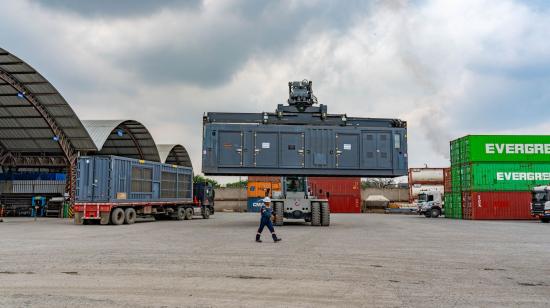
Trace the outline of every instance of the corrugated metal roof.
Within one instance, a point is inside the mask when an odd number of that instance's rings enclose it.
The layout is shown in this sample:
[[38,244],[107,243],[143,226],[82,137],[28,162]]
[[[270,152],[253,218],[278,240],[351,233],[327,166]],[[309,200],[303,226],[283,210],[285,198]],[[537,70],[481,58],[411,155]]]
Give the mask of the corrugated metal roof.
[[58,155],[64,153],[54,138],[54,134],[48,123],[29,100],[29,96],[33,96],[55,122],[57,126],[68,139],[75,151],[80,151],[84,152],[97,150],[92,140],[74,112],[58,91],[41,75],[29,65],[4,49],[0,48],[0,71],[10,76],[26,90],[23,95],[6,80],[0,79],[0,136],[0,149],[6,150],[10,152],[31,152],[50,153]]
[[189,155],[186,149],[182,145],[178,144],[158,144],[157,147],[160,156],[161,162],[169,164],[178,165],[192,168],[192,163]]
[[159,162],[161,161],[157,147],[152,136],[144,125],[139,122],[132,120],[82,120],[83,124],[98,150],[98,154],[105,155],[116,155]]

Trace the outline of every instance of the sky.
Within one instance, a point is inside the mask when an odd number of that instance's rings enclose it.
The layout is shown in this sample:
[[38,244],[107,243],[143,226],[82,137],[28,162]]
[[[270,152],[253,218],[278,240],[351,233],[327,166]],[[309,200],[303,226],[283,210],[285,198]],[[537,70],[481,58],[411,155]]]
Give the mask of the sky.
[[408,122],[409,166],[449,166],[449,141],[466,134],[534,133],[547,135],[550,128],[547,111],[550,99],[550,5],[544,1],[484,0],[346,1],[311,0],[305,1],[177,0],[98,0],[94,1],[54,0],[0,0],[0,46],[24,60],[46,77],[61,93],[81,119],[136,119],[147,126],[158,143],[180,143],[188,149],[197,173],[201,162],[202,116],[204,112],[252,112],[273,111],[277,104],[285,103],[288,95],[287,81],[305,79],[313,80],[314,91],[320,103],[328,105],[329,113],[345,113],[349,116],[399,118]]

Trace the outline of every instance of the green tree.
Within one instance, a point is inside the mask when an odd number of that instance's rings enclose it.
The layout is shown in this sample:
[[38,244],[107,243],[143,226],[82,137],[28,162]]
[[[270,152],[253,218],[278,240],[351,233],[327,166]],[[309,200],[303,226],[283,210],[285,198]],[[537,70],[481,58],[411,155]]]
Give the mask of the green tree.
[[195,175],[193,179],[193,182],[196,183],[209,183],[215,188],[219,188],[220,186],[220,185],[217,181],[210,178],[205,177],[201,175]]
[[226,184],[226,187],[231,188],[243,188],[247,186],[247,181],[245,180],[235,182]]

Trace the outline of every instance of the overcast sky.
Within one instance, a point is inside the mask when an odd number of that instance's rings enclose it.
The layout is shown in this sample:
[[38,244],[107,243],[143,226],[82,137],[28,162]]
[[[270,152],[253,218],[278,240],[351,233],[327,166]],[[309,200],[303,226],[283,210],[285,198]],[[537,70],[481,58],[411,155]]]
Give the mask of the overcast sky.
[[81,119],[134,119],[146,124],[158,143],[181,143],[189,150],[195,167],[200,167],[202,115],[208,111],[231,111],[250,112],[273,111],[277,104],[286,102],[288,80],[311,79],[320,102],[327,105],[331,113],[346,113],[350,116],[402,118],[409,124],[409,166],[448,166],[448,140],[465,134],[524,133],[548,134],[550,127],[548,112],[550,96],[550,6],[544,1],[481,0],[401,1],[238,1],[104,0],[88,1],[58,0],[12,1],[0,0],[0,46],[32,65],[56,86]]

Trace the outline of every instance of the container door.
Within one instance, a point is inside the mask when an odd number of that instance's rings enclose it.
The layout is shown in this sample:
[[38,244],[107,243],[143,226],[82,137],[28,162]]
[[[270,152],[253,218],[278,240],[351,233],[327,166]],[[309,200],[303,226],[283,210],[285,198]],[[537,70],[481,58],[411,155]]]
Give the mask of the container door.
[[93,166],[91,163],[93,170],[92,179],[92,201],[97,202],[108,201],[109,197],[108,195],[109,191],[108,187],[109,187],[110,178],[109,177],[110,159],[101,157],[96,157],[90,160],[93,161]]
[[259,167],[278,167],[278,144],[277,140],[278,134],[275,132],[258,132],[255,134],[254,157],[254,166]]
[[242,135],[240,131],[219,131],[219,150],[218,161],[220,167],[240,167],[242,164]]
[[376,149],[377,151],[376,142],[376,133],[372,132],[367,132],[362,134],[362,164],[364,169],[376,169],[377,165],[376,156]]
[[281,160],[280,167],[287,168],[304,168],[304,133],[284,132],[280,135],[281,137]]
[[377,161],[378,161],[377,165],[379,169],[392,169],[392,155],[391,133],[377,133]]
[[77,178],[79,191],[78,192],[78,201],[91,201],[93,197],[93,166],[94,158],[84,158],[78,160],[78,174]]
[[359,135],[355,134],[348,134],[336,133],[336,141],[337,145],[336,150],[336,167],[343,169],[355,169],[359,168]]

